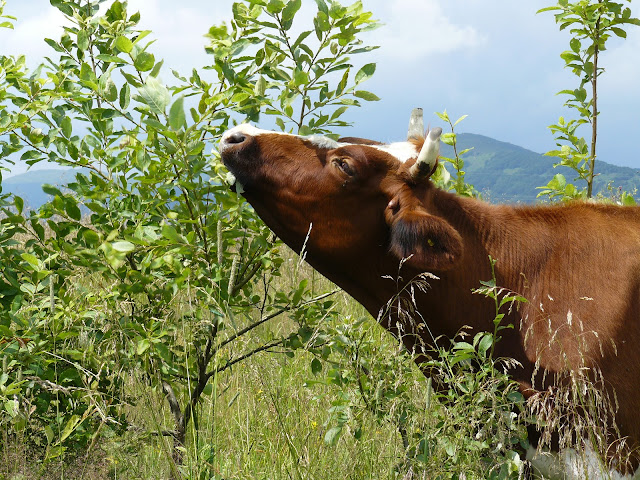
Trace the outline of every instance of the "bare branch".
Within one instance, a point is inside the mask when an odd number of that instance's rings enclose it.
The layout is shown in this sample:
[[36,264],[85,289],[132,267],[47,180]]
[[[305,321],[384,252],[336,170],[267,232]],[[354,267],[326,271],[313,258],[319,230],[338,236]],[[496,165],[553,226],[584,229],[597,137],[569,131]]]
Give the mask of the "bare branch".
[[216,346],[214,351],[218,351],[226,345],[259,326],[272,319],[295,308],[312,304],[330,296],[341,290],[339,288],[332,291],[313,298],[312,299],[297,306],[289,305],[280,309],[237,332]]
[[225,365],[207,373],[207,379],[216,374],[216,373],[220,373],[229,368],[235,364],[248,358],[255,354],[269,349],[283,344],[285,342],[285,338],[257,348],[233,360],[227,362]]

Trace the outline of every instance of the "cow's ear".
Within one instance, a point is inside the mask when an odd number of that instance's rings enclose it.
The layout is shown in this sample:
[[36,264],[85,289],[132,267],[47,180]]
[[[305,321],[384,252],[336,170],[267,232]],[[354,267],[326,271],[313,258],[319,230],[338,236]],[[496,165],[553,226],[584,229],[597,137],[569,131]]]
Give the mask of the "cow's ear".
[[400,259],[408,259],[407,264],[425,270],[447,270],[454,266],[461,257],[463,252],[463,245],[461,236],[446,220],[429,214],[423,208],[415,208],[409,209],[401,208],[395,212],[388,211],[386,217],[391,230],[390,251]]

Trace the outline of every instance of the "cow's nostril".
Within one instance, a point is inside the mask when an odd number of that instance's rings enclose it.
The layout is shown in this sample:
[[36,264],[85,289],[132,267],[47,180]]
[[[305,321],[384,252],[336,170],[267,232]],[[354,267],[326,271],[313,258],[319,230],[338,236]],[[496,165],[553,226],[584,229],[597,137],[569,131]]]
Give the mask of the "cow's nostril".
[[243,143],[246,139],[246,135],[243,134],[239,132],[236,132],[231,135],[226,139],[226,143],[229,144],[238,144]]

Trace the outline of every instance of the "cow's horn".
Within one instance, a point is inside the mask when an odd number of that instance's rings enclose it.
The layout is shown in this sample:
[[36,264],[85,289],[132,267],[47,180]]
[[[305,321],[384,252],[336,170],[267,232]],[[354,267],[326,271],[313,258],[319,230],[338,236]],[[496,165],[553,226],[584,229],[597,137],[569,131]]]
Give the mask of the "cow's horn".
[[434,169],[439,152],[440,142],[440,137],[443,129],[438,127],[430,130],[424,142],[415,164],[410,168],[410,175],[415,179],[427,177]]
[[413,108],[411,115],[408,130],[408,140],[415,139],[419,140],[425,137],[424,136],[425,128],[424,130],[423,112],[423,108]]

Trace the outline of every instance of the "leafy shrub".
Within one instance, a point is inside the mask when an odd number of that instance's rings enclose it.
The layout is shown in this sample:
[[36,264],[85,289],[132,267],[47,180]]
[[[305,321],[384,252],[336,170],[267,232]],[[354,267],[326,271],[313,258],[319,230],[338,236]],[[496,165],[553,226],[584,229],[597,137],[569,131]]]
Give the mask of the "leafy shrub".
[[[292,39],[289,34],[301,2],[235,2],[232,25],[211,27],[209,35],[213,83],[195,70],[187,77],[173,71],[175,86],[166,85],[160,78],[163,66],[151,50],[150,32],[137,30],[140,14],[128,15],[125,2],[114,1],[103,15],[98,15],[98,2],[57,1],[54,5],[72,21],[60,40],[45,40],[60,56],[27,73],[24,58],[1,57],[0,144],[3,158],[10,162],[18,153],[30,166],[43,160],[79,168],[74,181],[63,189],[50,185],[43,188],[53,199],[36,212],[24,212],[22,199],[3,197],[1,298],[5,367],[2,378],[4,418],[14,427],[26,427],[31,403],[39,417],[50,419],[56,426],[28,423],[53,446],[96,437],[101,423],[127,424],[117,413],[122,404],[136,400],[124,396],[122,374],[141,376],[151,388],[163,392],[171,413],[168,428],[163,418],[156,418],[155,433],[173,438],[174,475],[183,463],[188,426],[197,419],[199,402],[212,391],[212,381],[254,354],[280,347],[291,351],[332,305],[323,294],[313,297],[305,281],[275,289],[282,267],[279,242],[225,183],[225,171],[211,145],[237,118],[257,119],[261,112],[271,113],[282,128],[291,121],[298,132],[326,132],[328,128],[346,124],[340,118],[349,107],[378,97],[356,87],[374,73],[375,65],[369,63],[352,75],[350,56],[373,49],[361,45],[358,35],[376,24],[358,2],[349,7],[319,1],[313,28]],[[266,343],[257,343],[250,334],[271,320],[291,313],[298,322],[298,330],[284,333],[276,329]],[[303,41],[314,33],[318,41],[315,52]],[[329,73],[342,72],[334,87]]]

